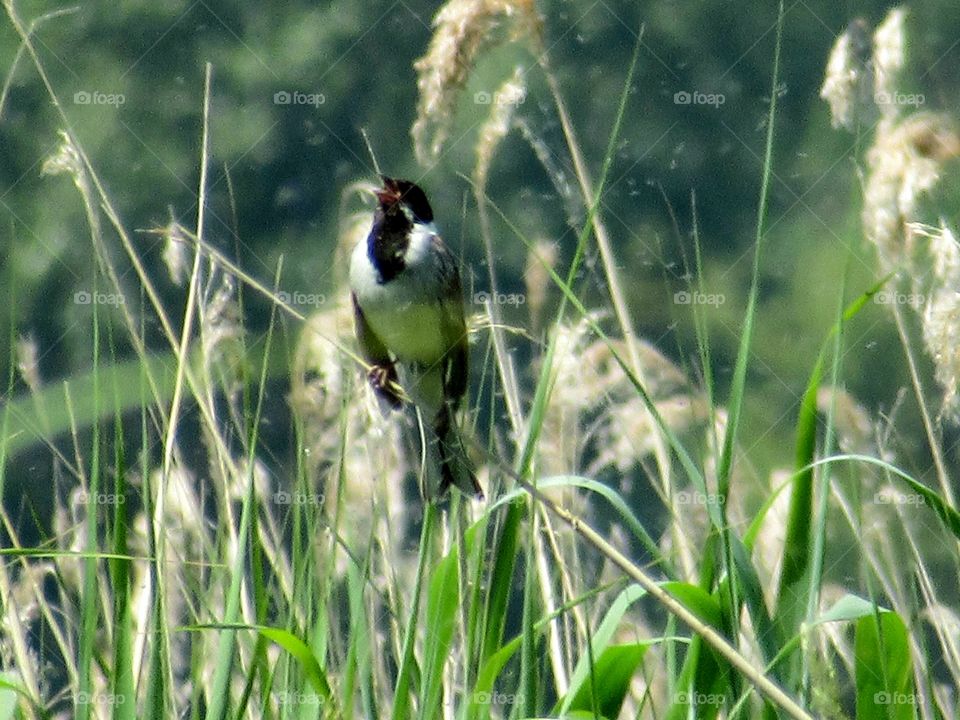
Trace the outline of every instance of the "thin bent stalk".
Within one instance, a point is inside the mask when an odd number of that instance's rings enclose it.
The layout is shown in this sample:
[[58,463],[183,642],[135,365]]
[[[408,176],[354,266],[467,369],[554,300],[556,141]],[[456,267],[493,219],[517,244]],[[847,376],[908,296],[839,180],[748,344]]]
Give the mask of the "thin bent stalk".
[[786,712],[788,716],[797,720],[813,720],[813,716],[809,714],[775,682],[754,667],[755,663],[743,655],[720,633],[697,618],[695,614],[663,588],[660,584],[609,543],[587,523],[560,506],[532,485],[517,476],[516,481],[540,503],[550,510],[642,587],[672,614],[683,622],[721,655],[766,697]]

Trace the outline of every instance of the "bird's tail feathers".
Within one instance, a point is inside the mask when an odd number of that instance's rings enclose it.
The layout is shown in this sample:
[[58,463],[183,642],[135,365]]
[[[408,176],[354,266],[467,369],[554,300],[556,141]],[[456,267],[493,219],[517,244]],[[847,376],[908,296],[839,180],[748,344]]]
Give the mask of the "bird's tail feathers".
[[437,499],[443,497],[453,485],[469,497],[484,499],[483,490],[473,471],[454,420],[451,407],[445,404],[434,420],[432,437],[428,437],[429,450],[427,455],[433,459],[439,472],[439,483],[432,488],[424,488],[432,491],[435,487],[436,492],[424,491],[424,496],[429,499]]

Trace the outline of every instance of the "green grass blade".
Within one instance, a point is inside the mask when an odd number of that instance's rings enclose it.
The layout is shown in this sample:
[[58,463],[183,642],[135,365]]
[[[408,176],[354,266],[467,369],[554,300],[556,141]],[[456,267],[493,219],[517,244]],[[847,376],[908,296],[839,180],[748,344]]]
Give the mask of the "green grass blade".
[[765,601],[761,581],[747,548],[735,534],[731,534],[732,551],[736,580],[739,590],[739,596],[745,604],[763,658],[768,667],[782,645],[783,639],[779,626],[773,622]]
[[[376,696],[373,689],[371,654],[372,641],[369,630],[369,620],[364,600],[364,592],[368,571],[366,565],[362,568],[350,561],[347,567],[347,587],[349,607],[350,631],[350,644],[348,652],[348,662],[340,691],[343,699],[345,715],[349,717],[360,714],[366,717],[378,717],[375,705]],[[360,689],[363,712],[358,714],[354,709],[354,688],[358,684]]]
[[730,683],[730,667],[699,637],[693,637],[688,652],[689,661],[685,662],[675,686],[670,706],[665,715],[668,720],[687,720],[692,717],[698,720],[711,720],[716,717],[729,697],[732,697]]
[[[817,394],[823,380],[826,358],[832,338],[841,336],[845,323],[855,317],[888,280],[889,275],[860,296],[846,308],[838,322],[832,327],[821,348],[801,401],[796,430],[796,473],[794,478],[788,514],[783,563],[778,592],[779,603],[784,604],[799,591],[799,585],[806,571],[810,557],[811,547],[810,531],[813,515],[813,464],[815,457],[818,419]],[[795,631],[801,617],[793,616],[791,621],[783,625],[785,630],[789,634]],[[783,617],[784,607],[777,613]]]
[[[92,669],[95,641],[97,634],[97,621],[99,602],[97,559],[88,555],[83,564],[83,580],[81,600],[81,624],[82,630],[78,663],[78,692],[74,698],[75,713],[79,720],[88,720],[91,716],[92,703],[86,700],[94,696]],[[99,460],[100,440],[99,423],[94,423],[91,441],[90,471],[85,519],[86,523],[86,550],[90,553],[98,552],[99,514],[99,504],[96,500],[100,495],[100,467]],[[96,407],[100,400],[99,353],[99,315],[95,308],[93,316],[93,379],[94,401]]]
[[873,616],[878,612],[887,612],[885,608],[879,607],[874,603],[859,596],[847,593],[814,620],[814,625],[830,622],[857,620],[864,617]]
[[[507,663],[520,649],[522,641],[522,634],[505,642],[484,664],[480,670],[468,704],[466,718],[478,718],[482,706],[486,704],[493,691],[495,682]],[[538,620],[534,625],[536,633],[543,633],[547,628],[550,622],[566,613],[571,609],[587,601],[608,590],[612,586],[608,585],[595,588],[588,592],[566,603],[552,613]]]
[[784,8],[782,0],[778,7],[776,34],[766,138],[759,200],[758,204],[753,266],[748,302],[734,370],[728,406],[728,423],[718,467],[718,490],[724,498],[729,489],[734,450],[739,429],[739,423],[745,392],[747,368],[753,335],[753,329],[759,293],[760,270],[770,181],[772,172],[774,133],[777,107],[780,59],[784,18]]
[[[113,693],[115,697],[125,699],[114,707],[114,720],[135,720],[137,709],[133,672],[133,621],[130,604],[130,577],[131,561],[124,559],[113,559],[108,561],[111,572],[114,606],[113,610],[115,634],[113,665]],[[114,503],[113,552],[120,557],[127,554],[126,534],[128,521],[127,503],[118,500],[126,497],[126,461],[124,451],[124,435],[121,415],[118,408],[115,412],[114,451],[114,496],[118,501]]]
[[336,708],[336,699],[332,692],[328,681],[320,663],[307,644],[285,629],[259,626],[255,628],[259,634],[283,648],[298,662],[307,680],[317,695],[330,710],[333,715],[340,715]]
[[429,502],[425,505],[422,523],[418,564],[410,610],[405,631],[401,658],[394,695],[394,703],[391,715],[392,720],[406,720],[410,715],[410,688],[415,669],[415,640],[419,626],[419,614],[421,590],[425,579],[434,527],[436,523],[437,510],[434,504]]
[[841,454],[819,460],[811,464],[811,468],[841,462],[863,463],[876,466],[889,473],[892,478],[901,482],[914,493],[920,496],[917,503],[913,505],[914,511],[927,506],[943,521],[947,529],[960,541],[960,513],[952,507],[935,491],[926,486],[902,470],[883,460],[870,456],[855,454]]
[[[565,487],[577,487],[590,491],[607,501],[624,525],[654,558],[654,563],[663,569],[668,578],[674,579],[675,573],[668,559],[664,557],[657,543],[646,530],[620,494],[608,485],[593,479],[574,475],[544,477],[539,480],[537,486],[542,489]],[[501,506],[509,504],[526,494],[525,490],[518,488],[502,495],[484,511],[484,517]]]
[[502,642],[506,619],[506,610],[513,584],[513,576],[519,544],[519,534],[523,516],[527,505],[526,502],[517,501],[509,506],[496,541],[493,564],[488,581],[489,592],[487,596],[485,615],[483,648],[480,658],[482,662],[490,658],[497,650]]
[[443,687],[443,668],[448,659],[461,601],[459,594],[460,583],[459,570],[459,549],[455,546],[434,568],[428,593],[424,631],[428,639],[425,643],[421,682],[420,703],[420,718],[428,719],[440,716]]
[[520,678],[514,710],[516,716],[532,717],[536,714],[538,682],[538,665],[536,656],[537,638],[534,625],[535,605],[538,595],[538,587],[537,576],[538,570],[536,558],[538,538],[538,519],[532,515],[527,527],[526,547],[524,569],[524,587],[521,626],[522,632]]
[[[602,656],[613,638],[625,614],[631,605],[646,595],[646,591],[638,585],[629,585],[615,598],[600,624],[592,634],[591,643],[593,656]],[[591,674],[588,654],[584,653],[580,658],[570,678],[570,688],[554,709],[554,713],[563,716],[572,709],[576,709],[574,704],[576,699],[589,682]],[[589,709],[582,706],[580,709]]]
[[[167,402],[173,397],[176,380],[176,360],[172,352],[168,352],[125,360],[120,358],[109,364],[101,363],[97,369],[75,374],[62,382],[41,387],[37,392],[14,397],[8,392],[10,400],[4,403],[4,420],[5,456],[12,457],[52,438],[70,433],[71,417],[77,428],[91,427],[95,422],[110,420],[117,410],[124,414],[155,402]],[[268,378],[285,377],[290,373],[286,356],[280,352],[270,352],[268,359]],[[146,375],[153,379],[159,397],[148,397],[141,390],[141,380]],[[263,361],[262,349],[257,346],[250,349],[250,364],[257,365]],[[198,361],[201,350],[193,350],[189,362]],[[68,411],[68,396],[73,409]],[[39,411],[42,407],[42,421]]]
[[570,701],[568,711],[561,716],[567,718],[571,712],[583,711],[593,714],[596,707],[601,717],[613,719],[619,717],[620,711],[636,669],[642,661],[650,643],[634,643],[608,646],[597,658],[588,682],[582,684]]
[[[750,290],[732,380],[729,400],[727,404],[728,418],[721,452],[717,464],[717,492],[719,496],[719,512],[723,520],[716,529],[720,537],[723,561],[728,578],[734,576],[734,563],[725,510],[730,487],[734,454],[738,439],[740,422],[746,390],[746,377],[753,339],[753,330],[759,294],[760,273],[770,180],[772,172],[774,136],[777,107],[780,65],[784,20],[784,6],[782,0],[778,7],[767,129],[759,200],[758,204],[755,242]],[[735,631],[739,618],[739,601],[736,582],[728,582],[727,586],[731,595],[727,603],[730,613],[731,626]],[[710,583],[713,579],[705,576],[705,583]]]
[[[257,406],[250,419],[246,489],[242,509],[236,549],[224,614],[224,625],[231,625],[238,622],[240,615],[240,597],[251,545],[254,541],[252,534],[257,506],[254,477],[255,460],[258,432],[265,396],[268,363],[275,325],[275,316],[272,316],[266,335],[264,361],[261,368]],[[207,717],[211,720],[226,720],[229,706],[229,692],[237,639],[236,629],[228,629],[223,632],[218,650],[215,673],[210,695],[210,707]]]
[[307,681],[317,696],[316,704],[326,707],[325,716],[340,717],[340,712],[327,677],[319,661],[305,642],[286,629],[259,625],[248,625],[241,623],[205,623],[181,627],[179,630],[193,632],[212,630],[236,632],[250,630],[256,631],[261,637],[278,645],[297,661]]
[[856,720],[916,720],[919,698],[914,689],[912,662],[908,632],[905,624],[898,614],[886,611],[857,620],[855,635]]
[[4,675],[0,675],[0,720],[13,720],[18,706],[18,693],[27,696],[26,690],[16,684],[6,680]]

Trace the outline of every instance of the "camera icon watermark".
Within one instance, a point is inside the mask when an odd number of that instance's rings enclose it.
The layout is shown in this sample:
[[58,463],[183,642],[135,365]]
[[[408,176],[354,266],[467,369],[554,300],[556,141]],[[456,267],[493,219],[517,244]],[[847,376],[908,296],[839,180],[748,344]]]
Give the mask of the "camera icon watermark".
[[873,503],[881,505],[894,505],[907,506],[914,505],[918,506],[926,504],[926,499],[922,494],[916,493],[900,493],[888,490],[881,490],[874,494]]
[[290,492],[279,490],[273,494],[273,500],[276,505],[322,505],[325,501],[325,494],[321,493],[314,493]]
[[74,701],[77,706],[94,705],[115,705],[113,706],[123,705],[126,701],[126,696],[122,694],[99,692],[79,692],[74,697]]
[[723,705],[726,701],[726,696],[721,693],[705,693],[694,691],[679,691],[676,695],[676,703],[680,705],[703,706],[716,706]]
[[273,103],[276,105],[303,105],[315,107],[325,104],[326,98],[323,93],[307,93],[297,90],[291,91],[281,90],[273,94]]
[[916,310],[923,306],[926,302],[926,296],[921,293],[904,293],[884,290],[878,292],[874,295],[873,300],[876,304],[887,305],[906,305]]
[[315,706],[319,706],[324,704],[325,700],[323,696],[310,692],[288,691],[275,691],[270,693],[276,703],[280,705]]
[[880,691],[874,694],[873,700],[876,705],[916,705],[919,701],[918,695],[914,693],[909,693]]
[[511,105],[515,106],[523,104],[526,99],[526,93],[509,93],[499,92],[491,93],[487,91],[479,91],[474,94],[473,100],[476,105]]
[[73,301],[75,305],[112,305],[116,306],[125,304],[125,299],[122,294],[112,293],[106,293],[83,291],[74,292]]
[[327,301],[326,295],[322,293],[307,293],[296,290],[292,292],[284,291],[279,291],[276,296],[278,302],[286,305],[298,307],[318,307],[324,305]]
[[473,694],[473,701],[478,705],[514,705],[522,698],[522,694],[504,693],[496,691],[478,691]]
[[697,291],[685,291],[674,292],[673,299],[674,304],[683,305],[711,305],[717,307],[725,303],[725,294],[705,293]]
[[76,494],[76,502],[81,505],[123,505],[126,500],[125,496],[121,494],[99,492],[95,493],[89,493],[85,491],[81,491]]
[[73,97],[74,104],[79,105],[111,106],[118,107],[126,103],[125,95],[118,93],[105,93],[97,90],[91,91],[82,90],[75,93]]
[[485,304],[488,302],[495,305],[512,305],[519,306],[525,304],[526,298],[524,294],[516,293],[509,294],[496,292],[479,291],[473,294],[472,300],[474,304]]
[[705,93],[697,90],[691,91],[682,90],[677,92],[673,95],[673,102],[677,105],[702,105],[711,106],[718,108],[725,103],[726,99],[724,94],[718,93]]
[[681,491],[676,494],[675,499],[676,505],[715,505],[719,506],[724,504],[726,499],[723,495],[716,493],[705,493],[698,491]]
[[908,106],[916,108],[925,104],[925,96],[921,93],[907,93],[879,91],[874,96],[874,101],[877,106],[885,105]]

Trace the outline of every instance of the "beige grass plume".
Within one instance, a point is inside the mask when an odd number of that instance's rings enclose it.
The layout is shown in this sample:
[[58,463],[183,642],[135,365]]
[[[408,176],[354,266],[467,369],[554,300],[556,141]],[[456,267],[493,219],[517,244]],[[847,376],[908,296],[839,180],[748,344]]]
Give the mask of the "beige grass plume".
[[[862,219],[864,235],[876,248],[881,272],[897,274],[897,280],[882,294],[895,309],[902,303],[919,313],[925,349],[934,362],[937,380],[944,389],[943,409],[946,414],[960,417],[960,295],[960,255],[954,234],[942,221],[937,228],[924,221],[923,199],[938,185],[949,161],[960,156],[960,135],[952,118],[943,113],[916,109],[926,101],[921,94],[904,94],[898,80],[904,66],[906,10],[896,7],[874,33],[869,71],[873,74],[873,104],[879,116],[871,147],[867,150]],[[834,126],[851,127],[857,111],[856,88],[864,82],[862,58],[858,60],[852,50],[856,35],[849,30],[837,42],[830,57],[821,96],[830,103]]]
[[899,122],[882,121],[878,127],[874,143],[867,155],[868,165],[864,198],[863,221],[865,236],[877,248],[884,272],[902,267],[906,259],[905,224],[919,220],[919,206],[923,195],[933,189],[939,180],[945,161],[960,154],[960,140],[950,119],[942,114],[918,112]]
[[942,413],[954,419],[960,418],[960,247],[952,230],[942,222],[938,228],[919,224],[911,224],[908,228],[908,234],[912,237],[924,238],[931,271],[923,292],[913,293],[923,301],[919,305],[924,346],[934,363],[936,379],[944,391]]
[[484,51],[498,43],[497,29],[503,26],[507,27],[512,38],[528,37],[539,43],[541,23],[532,0],[451,0],[442,6],[433,21],[434,31],[427,53],[413,65],[417,71],[419,97],[417,117],[411,130],[418,159],[422,164],[436,158],[447,140],[457,99],[477,61]]
[[[614,356],[614,351],[622,357],[627,355],[625,341],[613,340],[610,345],[593,337],[589,323],[585,320],[576,323],[559,325],[554,331],[556,345],[552,399],[542,433],[541,467],[546,474],[582,473],[595,476],[605,468],[611,467],[625,475],[653,451],[656,428],[640,397]],[[678,435],[703,425],[709,414],[705,399],[690,383],[683,372],[651,344],[639,341],[637,351],[648,391],[664,421]]]

